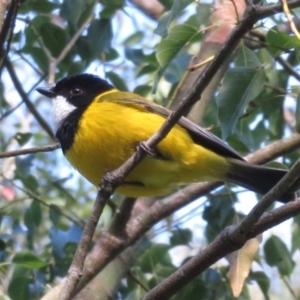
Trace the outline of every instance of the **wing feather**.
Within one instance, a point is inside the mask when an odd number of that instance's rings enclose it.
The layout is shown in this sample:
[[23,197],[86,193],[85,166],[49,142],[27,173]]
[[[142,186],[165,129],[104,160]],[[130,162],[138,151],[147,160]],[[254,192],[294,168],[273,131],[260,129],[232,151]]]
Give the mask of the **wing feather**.
[[[244,158],[237,152],[232,148],[226,144],[220,139],[208,131],[202,128],[185,117],[181,117],[178,123],[181,126],[188,132],[194,141],[196,143],[222,156],[233,158],[244,161]],[[122,98],[115,99],[110,101],[116,102],[127,106],[131,106],[137,109],[142,110],[148,111],[162,116],[166,118],[171,114],[171,111],[163,107],[157,105],[152,102],[138,96],[136,98],[132,98],[132,94],[129,94],[131,97],[124,96],[128,93],[122,93]]]

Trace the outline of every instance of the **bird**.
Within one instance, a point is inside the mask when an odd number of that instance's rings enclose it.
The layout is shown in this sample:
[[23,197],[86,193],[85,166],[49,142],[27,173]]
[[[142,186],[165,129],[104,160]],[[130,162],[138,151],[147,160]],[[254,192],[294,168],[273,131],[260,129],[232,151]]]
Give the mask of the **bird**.
[[[52,113],[54,124],[54,132],[65,156],[72,166],[80,172],[88,181],[97,186],[105,174],[118,168],[135,152],[140,143],[150,138],[161,126],[169,115],[171,111],[137,94],[120,91],[104,79],[96,75],[84,73],[66,77],[60,80],[52,88],[37,88],[38,93],[52,99]],[[230,182],[260,194],[265,194],[283,178],[287,171],[285,170],[250,164],[239,153],[213,134],[182,116],[166,137],[156,146],[155,150],[137,165],[126,177],[122,185],[117,188],[116,192],[129,197],[152,196],[161,196],[169,194],[180,187],[195,182],[211,181],[218,180]],[[299,179],[290,188],[278,201],[286,202],[292,200],[300,185]]]

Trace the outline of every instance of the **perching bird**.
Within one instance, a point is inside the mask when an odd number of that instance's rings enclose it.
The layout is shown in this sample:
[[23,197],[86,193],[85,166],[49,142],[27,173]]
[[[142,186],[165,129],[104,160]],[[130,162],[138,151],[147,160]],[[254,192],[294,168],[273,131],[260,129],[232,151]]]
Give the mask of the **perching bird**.
[[[159,129],[169,115],[170,111],[136,94],[129,92],[122,92],[116,89],[106,81],[94,75],[88,74],[80,74],[62,79],[51,89],[38,88],[37,91],[53,100],[53,114],[55,125],[55,134],[67,159],[82,175],[95,185],[99,184],[107,171],[112,171],[124,163],[135,151],[140,142],[145,141]],[[187,119],[183,116],[163,141],[158,144],[154,156],[147,156],[126,178],[124,183],[118,188],[117,192],[130,197],[147,196],[156,196],[170,193],[175,187],[199,181],[223,180],[231,182],[258,193],[266,194],[288,171],[253,165],[247,162],[235,151],[218,138]],[[293,199],[294,193],[300,186],[299,179],[280,199],[284,201]]]

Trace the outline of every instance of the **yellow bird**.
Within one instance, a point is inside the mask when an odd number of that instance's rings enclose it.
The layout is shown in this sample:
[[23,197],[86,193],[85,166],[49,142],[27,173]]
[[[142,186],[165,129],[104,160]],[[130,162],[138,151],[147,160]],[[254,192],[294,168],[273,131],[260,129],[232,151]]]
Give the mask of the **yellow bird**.
[[[145,141],[159,129],[169,115],[170,111],[136,94],[129,92],[121,92],[104,80],[94,75],[88,74],[80,74],[62,79],[51,89],[38,88],[37,91],[53,100],[53,114],[55,126],[55,134],[67,159],[83,176],[95,185],[99,184],[107,171],[112,171],[124,163],[135,151],[140,142]],[[264,167],[249,164],[235,151],[218,138],[187,119],[182,117],[163,141],[158,144],[154,156],[148,156],[127,176],[123,185],[118,188],[117,192],[130,197],[149,196],[156,196],[170,193],[178,186],[200,181],[222,180],[234,183],[253,191],[263,194],[267,192],[286,174],[285,170]],[[294,193],[300,185],[298,180],[282,198],[283,202],[294,198]]]

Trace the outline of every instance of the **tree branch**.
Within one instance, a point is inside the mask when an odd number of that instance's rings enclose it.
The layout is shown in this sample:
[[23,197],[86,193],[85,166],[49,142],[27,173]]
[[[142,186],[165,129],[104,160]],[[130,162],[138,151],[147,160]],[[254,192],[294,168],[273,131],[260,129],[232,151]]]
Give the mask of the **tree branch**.
[[293,166],[285,176],[260,200],[250,212],[239,224],[236,228],[231,234],[231,238],[234,240],[238,240],[242,237],[246,236],[246,235],[250,230],[254,224],[258,222],[261,217],[270,206],[277,199],[288,190],[299,177],[300,175],[300,158]]
[[[0,42],[0,55],[1,59],[0,68],[0,74],[1,74],[3,66],[10,48],[10,45],[13,33],[14,26],[17,13],[19,6],[20,5],[19,0],[13,0],[11,1],[2,1],[1,6],[1,21]],[[4,16],[6,8],[10,3],[10,6],[3,23],[2,15],[3,16]],[[10,37],[7,43],[6,50],[4,47],[5,41],[6,41],[9,34],[10,31]]]
[[130,218],[132,210],[134,206],[136,199],[134,198],[130,198],[128,197],[123,200],[120,205],[115,212],[115,214],[109,229],[109,233],[113,235],[117,235],[121,237],[125,235],[126,235],[126,226]]
[[177,270],[169,277],[163,281],[150,291],[147,294],[143,299],[144,300],[168,299],[175,294],[193,279],[196,277],[220,259],[228,254],[241,248],[247,240],[254,237],[268,229],[300,213],[300,199],[298,199],[293,202],[288,203],[280,208],[265,214],[253,227],[254,229],[250,230],[242,239],[236,240],[233,237],[234,227],[232,226],[226,228],[218,235],[214,241],[198,254]]

